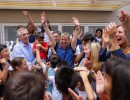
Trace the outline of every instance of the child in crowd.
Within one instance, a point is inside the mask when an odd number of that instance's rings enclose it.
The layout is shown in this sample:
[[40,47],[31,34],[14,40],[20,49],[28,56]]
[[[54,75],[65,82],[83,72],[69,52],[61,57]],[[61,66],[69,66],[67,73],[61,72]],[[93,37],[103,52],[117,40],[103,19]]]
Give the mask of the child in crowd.
[[26,70],[27,69],[26,64],[26,60],[22,57],[15,57],[11,62],[11,63],[12,68],[13,66],[14,72]]
[[40,52],[40,57],[44,63],[45,61],[46,63],[47,57],[48,45],[45,41],[44,43],[44,35],[40,32],[36,34],[36,41],[33,45],[33,51],[36,56],[36,46],[38,45],[40,51],[39,54]]
[[45,81],[40,75],[33,72],[25,71],[21,71],[16,73],[11,77],[10,76],[9,81],[8,79],[5,85],[4,92],[4,100],[44,100],[45,90]]
[[[64,66],[57,69],[55,76],[55,83],[58,90],[62,95],[62,99],[57,99],[60,100],[73,100],[68,91],[68,88],[71,88],[72,90],[76,90],[75,89],[77,82],[77,75],[75,71],[73,69],[69,68],[69,66],[64,65]],[[56,100],[55,98],[54,100]]]
[[103,29],[100,28],[96,29],[95,39],[94,37],[95,42],[97,42],[101,43],[102,41],[102,30]]
[[[89,83],[89,79],[87,78],[88,81],[85,83],[85,85],[89,84],[88,86],[90,86],[90,87],[87,89],[88,91],[85,90],[84,83],[80,74],[79,74],[83,72],[78,73],[78,77],[77,78],[78,78],[78,82],[77,82],[77,85],[75,90],[78,92],[78,94],[84,98],[84,100],[90,100],[89,96],[87,96],[89,94],[90,91],[93,91],[94,92],[94,100],[97,100],[97,96],[96,96],[96,93],[92,90],[90,83]],[[88,89],[91,89],[91,90],[88,90]],[[87,75],[86,77],[88,77]],[[85,74],[84,74],[85,75]],[[86,93],[87,92],[87,93]]]

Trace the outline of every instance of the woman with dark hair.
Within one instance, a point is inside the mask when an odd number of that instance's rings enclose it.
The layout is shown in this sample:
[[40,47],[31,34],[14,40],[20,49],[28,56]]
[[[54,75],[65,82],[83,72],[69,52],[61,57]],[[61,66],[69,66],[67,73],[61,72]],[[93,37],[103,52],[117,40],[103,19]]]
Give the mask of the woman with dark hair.
[[101,44],[102,36],[102,30],[103,29],[100,28],[96,29],[95,39],[94,37],[95,42],[100,42]]
[[31,43],[35,42],[35,31],[33,26],[32,23],[29,22],[27,25],[27,29],[29,33],[29,43]]
[[[4,89],[4,84],[7,78],[7,75],[8,75],[8,68],[9,66],[8,65],[9,64],[8,61],[9,61],[9,57],[11,57],[9,56],[9,52],[6,45],[0,44],[0,99],[1,99],[1,97],[3,96],[3,89]],[[8,63],[8,64],[7,63]]]
[[96,76],[96,86],[97,92],[100,98],[100,100],[129,100],[130,98],[130,88],[129,83],[130,85],[130,80],[128,76],[130,75],[130,63],[129,61],[118,58],[111,58],[106,61],[106,63],[104,63],[105,71],[105,78],[103,77],[101,72],[99,70]]

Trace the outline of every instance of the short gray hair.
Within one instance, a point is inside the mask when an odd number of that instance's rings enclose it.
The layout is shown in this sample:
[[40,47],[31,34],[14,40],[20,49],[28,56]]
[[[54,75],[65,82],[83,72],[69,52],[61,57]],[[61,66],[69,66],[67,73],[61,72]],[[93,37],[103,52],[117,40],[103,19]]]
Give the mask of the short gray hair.
[[21,30],[25,30],[27,28],[22,27],[18,29],[17,32],[17,36],[18,38],[21,34]]

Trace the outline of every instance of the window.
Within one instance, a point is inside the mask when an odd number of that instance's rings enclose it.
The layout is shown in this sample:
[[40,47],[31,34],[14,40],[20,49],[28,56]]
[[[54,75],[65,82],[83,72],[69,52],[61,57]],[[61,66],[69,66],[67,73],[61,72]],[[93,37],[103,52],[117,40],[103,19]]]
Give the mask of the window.
[[87,29],[88,27],[88,33],[89,31],[92,35],[93,34],[94,37],[95,35],[96,29],[99,28],[104,29],[107,24],[108,23],[93,23],[89,24],[88,22],[87,27],[88,25]]
[[[1,22],[0,27],[1,31],[0,32],[0,42],[7,45],[8,47],[9,45],[12,51],[13,46],[17,43],[15,42],[16,40],[16,29],[18,25],[22,25],[25,26],[28,24],[26,23],[8,23],[4,24],[4,23],[2,24]],[[51,23],[51,27],[52,31],[57,31],[57,30],[61,32],[66,32],[70,33],[70,35],[71,37],[74,27],[73,23]],[[98,28],[103,28],[108,24],[106,23],[81,23],[82,33],[89,32],[93,34],[93,35],[95,34],[95,30]],[[36,23],[36,24],[40,26],[40,23]]]

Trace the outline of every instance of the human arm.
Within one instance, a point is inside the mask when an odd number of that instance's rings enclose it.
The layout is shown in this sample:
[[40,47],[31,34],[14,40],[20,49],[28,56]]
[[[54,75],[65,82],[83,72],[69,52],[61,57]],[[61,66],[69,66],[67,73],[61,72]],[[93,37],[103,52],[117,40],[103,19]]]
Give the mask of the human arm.
[[46,43],[43,47],[41,44],[41,49],[45,52],[49,51],[48,50],[48,44]]
[[29,21],[32,25],[35,31],[37,31],[37,26],[34,22],[30,14],[29,15],[29,11],[23,11],[23,15],[27,17]]
[[96,75],[96,90],[98,95],[100,99],[101,100],[109,100],[105,93],[104,92],[104,77],[102,75],[101,71],[98,71]]
[[41,68],[43,66],[43,62],[41,61],[40,54],[40,44],[37,44],[36,47],[36,54],[37,62],[40,66]]
[[49,44],[49,48],[50,47],[53,54],[57,54],[53,46],[52,42],[50,42]]
[[68,92],[69,92],[73,99],[74,100],[83,100],[85,99],[81,96],[79,96],[70,88],[68,88]]
[[95,100],[94,95],[94,93],[92,88],[90,84],[88,79],[89,71],[86,67],[75,67],[74,69],[75,71],[79,71],[82,79],[83,81],[83,82],[87,96],[88,99],[86,100]]
[[95,100],[94,95],[93,89],[92,88],[90,84],[88,79],[89,71],[86,67],[86,70],[82,71],[80,71],[80,74],[82,78],[84,84],[85,90],[86,91],[88,100]]
[[73,35],[71,42],[71,46],[73,51],[75,51],[77,44],[77,39],[80,33],[80,25],[78,19],[76,17],[72,17],[74,25],[75,25],[75,29]]
[[[74,61],[77,65],[78,62],[79,64],[81,60],[84,53],[83,48],[82,50],[82,45],[81,44],[77,46],[76,49],[74,56],[75,55]],[[80,47],[81,47],[81,48],[80,49]]]
[[46,16],[44,12],[41,14],[41,20],[42,26],[47,34],[49,38],[49,40],[53,43],[53,47],[55,47],[56,43],[56,42],[52,34],[52,33],[49,28],[47,22]]
[[6,59],[5,58],[1,58],[3,59],[0,59],[0,63],[1,63],[3,69],[0,74],[0,77],[1,83],[5,83],[8,73],[8,67],[6,63]]

